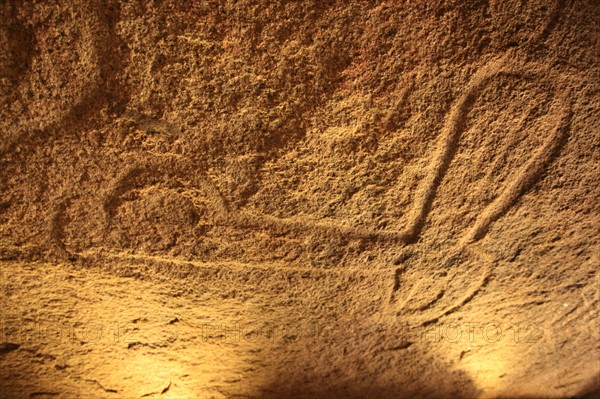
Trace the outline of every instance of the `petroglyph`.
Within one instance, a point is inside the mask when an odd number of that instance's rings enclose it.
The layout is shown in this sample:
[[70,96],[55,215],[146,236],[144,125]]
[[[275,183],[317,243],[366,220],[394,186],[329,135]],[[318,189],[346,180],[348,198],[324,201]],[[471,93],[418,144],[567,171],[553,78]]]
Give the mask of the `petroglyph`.
[[[495,77],[504,76],[533,79],[538,75],[523,66],[513,65],[515,52],[509,51],[502,57],[492,60],[479,69],[473,76],[463,92],[451,108],[442,129],[425,177],[418,186],[414,202],[408,215],[407,227],[403,230],[377,230],[333,223],[326,223],[301,217],[281,218],[232,209],[207,176],[201,172],[190,173],[195,167],[177,155],[157,157],[134,165],[121,174],[111,185],[104,195],[101,206],[105,215],[105,236],[110,229],[117,210],[128,192],[159,184],[174,190],[174,195],[201,198],[208,204],[203,214],[212,225],[224,225],[244,229],[260,229],[280,234],[311,235],[332,235],[346,240],[355,239],[392,245],[406,245],[417,241],[429,213],[438,188],[456,152],[469,112],[480,93]],[[570,116],[569,107],[566,103],[568,95],[557,96],[550,112],[555,116],[555,128],[529,161],[491,204],[479,215],[471,228],[467,230],[445,261],[443,267],[447,267],[460,257],[467,245],[483,238],[493,222],[500,219],[539,178],[560,149],[567,135]],[[126,111],[122,116],[135,122],[141,128],[172,136],[181,133],[177,126],[131,111]],[[55,232],[53,241],[60,241],[61,234]],[[398,280],[393,283],[398,290]]]
[[[548,71],[540,66],[526,63],[520,49],[511,49],[499,57],[490,60],[478,69],[452,104],[441,128],[422,180],[418,184],[402,230],[365,228],[337,222],[325,222],[301,216],[282,218],[241,209],[234,209],[205,173],[178,154],[153,155],[146,161],[136,161],[119,175],[102,195],[99,206],[104,217],[104,231],[100,233],[106,239],[119,224],[118,214],[122,211],[130,212],[130,216],[143,218],[158,217],[135,213],[135,200],[161,213],[160,204],[168,203],[170,207],[167,212],[174,212],[170,221],[166,213],[162,216],[168,222],[195,225],[201,220],[208,226],[223,226],[243,230],[261,230],[270,235],[285,236],[329,238],[343,246],[351,240],[394,246],[414,245],[419,241],[439,188],[456,154],[471,111],[481,94],[496,78],[507,77],[535,82],[551,88],[554,99],[548,112],[553,128],[530,158],[496,196],[476,217],[471,226],[464,231],[455,245],[432,271],[432,275],[442,276],[433,283],[424,281],[404,266],[395,272],[388,300],[388,306],[393,315],[410,314],[427,323],[454,312],[473,299],[489,280],[494,262],[484,254],[475,253],[471,245],[485,237],[492,225],[510,210],[519,200],[544,174],[548,166],[557,156],[568,135],[571,113],[569,93],[559,91],[557,80],[547,79]],[[128,120],[149,135],[157,134],[171,140],[178,140],[183,132],[175,124],[129,109],[120,114],[120,118]],[[49,243],[60,251],[65,251],[65,225],[70,222],[66,216],[71,200],[66,198],[58,202],[49,224]],[[110,39],[110,28],[95,17],[90,20],[85,39],[93,42],[96,53],[89,54],[85,64],[100,68],[95,61],[106,48],[101,41]],[[565,2],[558,0],[550,11],[548,21],[528,42],[536,43],[544,40],[556,24]],[[106,89],[100,83],[89,85],[91,91],[82,95],[69,112],[78,114]],[[481,275],[473,285],[464,290],[451,285],[459,275]],[[402,92],[394,108],[398,111],[405,108],[415,84],[414,77]],[[110,71],[102,68],[85,74],[99,79]],[[189,221],[176,219],[175,212],[191,213]],[[385,126],[391,129],[395,126],[394,118],[388,115]],[[531,106],[523,117],[522,125],[529,121]],[[204,230],[196,229],[194,240],[200,240]],[[92,16],[97,10],[85,9]],[[429,294],[417,298],[421,291]],[[317,249],[304,248],[309,252]]]
[[[430,210],[438,188],[456,152],[460,137],[470,110],[481,91],[490,81],[499,76],[506,75],[518,77],[535,78],[537,74],[524,68],[506,64],[513,61],[515,52],[509,51],[505,55],[486,64],[476,72],[462,94],[454,103],[443,127],[425,177],[418,186],[414,202],[408,215],[407,227],[402,231],[388,230],[374,230],[339,224],[311,221],[301,218],[278,218],[266,215],[248,213],[241,210],[232,220],[236,221],[239,227],[250,227],[270,229],[285,229],[297,232],[311,230],[343,235],[349,238],[367,239],[400,244],[416,242]],[[557,93],[554,105],[551,111],[555,117],[555,127],[545,142],[494,202],[488,206],[478,218],[471,230],[467,232],[461,240],[461,245],[482,239],[492,223],[504,214],[539,178],[560,149],[567,135],[571,115],[568,100],[568,93]]]
[[200,172],[189,174],[195,168],[187,161],[170,157],[158,159],[152,159],[136,165],[127,170],[112,183],[104,196],[102,206],[105,216],[105,229],[109,229],[117,209],[121,204],[126,193],[149,186],[160,184],[173,188],[182,196],[186,196],[197,206],[197,199],[206,203],[204,216],[208,218],[211,223],[217,224],[224,223],[229,217],[229,207],[227,202],[216,188],[210,181],[208,177]]
[[[492,261],[485,256],[473,252],[468,246],[484,237],[492,224],[508,211],[543,174],[547,167],[554,159],[567,137],[572,114],[568,93],[554,92],[555,100],[549,112],[553,119],[554,129],[525,165],[518,172],[515,178],[509,182],[495,200],[486,207],[477,217],[472,227],[468,229],[438,267],[446,277],[453,268],[463,268],[467,266],[460,260],[465,254],[476,255],[477,262],[482,263],[479,281],[461,296],[451,301],[442,300],[448,296],[443,288],[426,287],[421,292],[431,292],[424,297],[434,300],[421,298],[418,305],[410,307],[410,303],[418,287],[422,288],[421,276],[414,277],[418,280],[411,284],[406,281],[404,269],[399,269],[395,275],[389,301],[393,306],[395,314],[414,313],[418,314],[423,323],[427,324],[455,311],[471,300],[489,279]],[[509,64],[515,53],[510,51],[503,56],[488,63],[476,72],[465,90],[452,107],[443,129],[426,178],[419,187],[406,235],[411,241],[415,241],[419,235],[429,212],[438,187],[449,166],[454,155],[470,109],[481,91],[492,79],[502,75],[508,75],[518,77],[539,78],[538,74],[514,63]],[[452,282],[452,278],[448,277],[444,281]]]

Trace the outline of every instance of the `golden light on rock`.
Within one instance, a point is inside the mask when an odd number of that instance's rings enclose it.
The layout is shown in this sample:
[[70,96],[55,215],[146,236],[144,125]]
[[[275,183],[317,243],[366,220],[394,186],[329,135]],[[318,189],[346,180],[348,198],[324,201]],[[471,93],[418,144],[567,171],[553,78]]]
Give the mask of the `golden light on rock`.
[[598,392],[600,371],[600,230],[600,176],[598,168],[600,133],[599,2],[591,1],[375,2],[146,1],[32,2],[6,0],[0,8],[0,398],[485,398],[590,397]]

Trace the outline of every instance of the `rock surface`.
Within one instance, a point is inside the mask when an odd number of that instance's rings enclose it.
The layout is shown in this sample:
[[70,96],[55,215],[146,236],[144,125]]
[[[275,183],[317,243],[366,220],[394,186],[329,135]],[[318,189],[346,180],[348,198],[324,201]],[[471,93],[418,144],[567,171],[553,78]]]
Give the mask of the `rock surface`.
[[151,1],[23,2],[10,0],[0,3],[0,263],[2,275],[2,335],[0,339],[0,397],[360,398],[449,397],[561,397],[593,395],[600,383],[600,4],[595,0],[372,2]]

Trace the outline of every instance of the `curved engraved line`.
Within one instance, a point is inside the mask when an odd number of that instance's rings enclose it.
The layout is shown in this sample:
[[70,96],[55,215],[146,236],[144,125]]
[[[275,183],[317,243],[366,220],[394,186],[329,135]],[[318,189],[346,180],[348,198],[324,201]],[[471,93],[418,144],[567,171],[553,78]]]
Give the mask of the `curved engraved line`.
[[[409,213],[409,220],[404,230],[376,230],[308,220],[304,219],[282,218],[261,214],[253,214],[242,211],[236,213],[233,220],[238,227],[281,229],[304,233],[307,229],[321,233],[342,235],[348,238],[366,239],[398,243],[411,243],[417,241],[430,211],[438,189],[454,157],[469,112],[476,98],[484,87],[493,79],[501,75],[522,77],[536,77],[537,73],[505,66],[516,52],[510,50],[501,57],[491,61],[479,69],[471,79],[463,93],[452,107],[443,127],[426,176],[419,184],[412,207]],[[515,181],[509,185],[495,201],[480,216],[471,230],[461,241],[462,245],[482,238],[491,224],[505,213],[525,191],[531,187],[535,181],[539,177],[561,147],[567,134],[571,112],[562,95],[560,99],[562,113],[559,124],[553,133],[536,152],[534,156],[521,170]]]
[[430,324],[436,321],[440,318],[455,312],[471,301],[488,283],[491,275],[492,267],[491,268],[492,261],[478,252],[473,250],[468,250],[468,254],[483,262],[482,272],[478,282],[458,300],[454,302],[454,304],[448,306],[444,309],[440,311],[434,316],[429,317],[421,321],[422,325]]
[[[509,183],[500,194],[477,218],[474,224],[459,241],[444,262],[442,268],[449,267],[459,260],[460,255],[466,252],[475,253],[467,249],[468,245],[481,239],[486,235],[492,223],[505,214],[526,191],[535,183],[555,157],[567,138],[573,111],[568,101],[569,92],[559,94],[554,93],[558,103],[548,112],[553,115],[554,108],[558,107],[557,121],[554,131],[535,152],[533,156],[520,170],[516,178]],[[452,108],[436,150],[429,175],[419,189],[417,205],[407,234],[414,239],[418,237],[434,198],[438,187],[454,155],[471,104],[483,86],[498,75],[526,74],[517,68],[505,68],[504,66],[512,52],[508,52],[502,57],[487,64],[475,74],[464,93]],[[455,304],[441,311],[434,317],[429,318],[423,323],[431,323],[442,317],[455,311],[473,298],[487,282],[491,271],[488,259],[480,280],[475,289],[469,291]],[[395,292],[399,287],[398,273],[395,279],[390,302],[394,302]],[[400,313],[415,291],[411,290],[408,298],[402,302],[396,312]],[[480,254],[476,254],[480,258],[484,257]]]
[[[90,248],[76,254],[79,258],[92,264],[103,265],[103,263],[122,263],[127,266],[131,266],[137,262],[155,265],[175,265],[171,270],[178,274],[182,269],[187,268],[186,276],[192,276],[199,271],[204,270],[222,271],[224,269],[238,273],[253,273],[253,269],[271,273],[302,273],[318,275],[333,275],[340,276],[349,275],[379,277],[384,277],[387,271],[382,269],[347,268],[329,269],[315,268],[308,266],[295,266],[282,262],[244,262],[225,260],[227,261],[208,261],[190,260],[173,257],[167,257],[145,254],[135,254],[100,248]],[[96,262],[101,259],[105,262]]]
[[279,218],[274,216],[262,214],[255,214],[245,211],[238,212],[232,215],[230,220],[237,227],[278,230],[290,231],[300,233],[306,233],[307,230],[326,235],[332,234],[352,239],[364,239],[384,241],[405,241],[404,233],[395,231],[380,231],[333,223],[307,220],[303,218]]
[[438,188],[455,154],[459,138],[463,130],[467,115],[475,98],[486,84],[501,73],[501,69],[513,53],[509,51],[503,56],[486,64],[476,72],[467,86],[464,93],[453,105],[444,125],[437,147],[434,153],[429,172],[417,189],[416,196],[411,214],[411,218],[405,233],[410,241],[417,241],[426,219],[429,213]]
[[[342,235],[349,238],[365,239],[407,244],[418,240],[439,186],[453,158],[469,111],[473,102],[484,86],[492,79],[500,75],[524,75],[528,73],[516,69],[506,68],[507,61],[513,58],[518,50],[512,48],[499,58],[491,61],[479,69],[470,80],[462,96],[454,103],[445,123],[427,175],[419,185],[412,208],[409,212],[409,220],[405,230],[385,230],[381,231],[337,224],[289,218],[279,218],[262,214],[258,215],[240,211],[236,214],[236,222],[239,227],[276,228],[302,232],[308,228],[321,233]],[[505,189],[498,199],[491,204],[478,219],[474,227],[461,241],[461,245],[483,238],[491,223],[503,215],[543,172],[544,168],[550,163],[554,155],[561,147],[566,136],[571,112],[564,103],[561,111],[565,111],[559,126],[521,171],[516,181]],[[556,0],[547,22],[539,32],[532,37],[529,43],[534,44],[544,41],[555,26],[565,6],[565,0]],[[528,72],[535,77],[535,72]],[[408,90],[402,97],[407,97]]]
[[[162,162],[154,161],[145,161],[130,168],[123,174],[115,179],[111,187],[106,193],[102,202],[102,207],[105,217],[104,236],[108,233],[115,210],[121,202],[120,197],[125,193],[132,188],[138,188],[150,185],[148,180],[165,181],[165,177],[169,177],[174,178],[179,177],[191,179],[190,184],[190,188],[198,189],[209,198],[213,200],[213,210],[216,214],[215,220],[215,224],[222,223],[227,223],[230,218],[230,208],[226,200],[207,175],[196,173],[189,177],[189,171],[195,170],[192,164],[181,160],[174,160],[165,163],[163,159]],[[141,179],[141,182],[136,182],[136,179]]]
[[[463,249],[462,253],[466,254],[470,257],[483,264],[479,280],[460,298],[441,310],[419,320],[421,325],[426,325],[435,322],[442,317],[455,312],[468,303],[486,286],[490,279],[492,270],[492,265],[493,261],[487,256],[479,252],[472,249]],[[439,292],[437,297],[418,308],[404,311],[406,306],[421,286],[423,281],[419,280],[414,285],[409,292],[407,297],[403,299],[400,303],[394,305],[395,297],[395,293],[393,289],[388,303],[384,305],[394,316],[401,316],[403,313],[408,315],[426,311],[432,308],[444,295],[444,291]],[[400,276],[398,271],[395,278],[395,283],[396,292],[400,287]],[[455,253],[448,258],[446,263],[458,260],[459,254]]]
[[529,190],[545,171],[565,142],[569,128],[572,115],[571,107],[566,104],[564,99],[569,97],[568,93],[559,96],[560,112],[557,117],[558,121],[555,130],[537,150],[532,157],[519,172],[515,179],[510,182],[502,192],[479,216],[476,220],[474,225],[470,230],[461,240],[459,245],[464,246],[472,242],[478,241],[486,235],[489,229],[491,224],[505,214],[524,193]]
[[[476,73],[467,87],[464,94],[460,97],[452,108],[443,129],[443,133],[433,157],[432,165],[428,175],[419,187],[411,220],[405,233],[413,242],[417,239],[422,229],[439,186],[454,156],[469,111],[476,97],[484,86],[491,80],[499,75],[536,76],[534,72],[522,71],[517,68],[505,68],[506,63],[513,52],[509,51],[502,57],[487,64]],[[502,192],[498,198],[489,205],[477,219],[474,226],[460,241],[460,247],[484,237],[492,223],[501,217],[535,182],[542,174],[554,158],[564,143],[567,136],[572,115],[570,104],[566,103],[569,93],[554,94],[558,99],[560,112],[555,130],[537,150],[534,155],[519,172],[517,176]]]

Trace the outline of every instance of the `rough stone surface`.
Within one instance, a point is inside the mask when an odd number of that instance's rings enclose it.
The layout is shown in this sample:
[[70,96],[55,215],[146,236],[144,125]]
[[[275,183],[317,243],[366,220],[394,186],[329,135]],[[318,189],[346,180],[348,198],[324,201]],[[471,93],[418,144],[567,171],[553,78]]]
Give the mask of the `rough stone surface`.
[[600,385],[600,2],[593,0],[372,2],[336,1],[27,1],[5,0],[0,5],[0,256],[2,284],[2,335],[0,339],[0,397],[131,398],[135,397],[244,398],[565,397],[592,394]]

